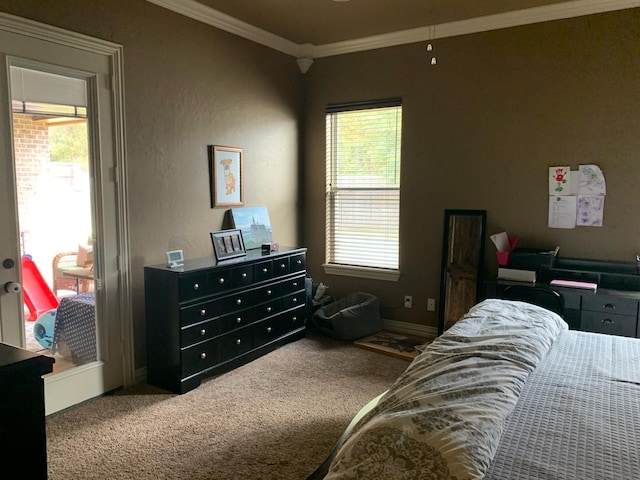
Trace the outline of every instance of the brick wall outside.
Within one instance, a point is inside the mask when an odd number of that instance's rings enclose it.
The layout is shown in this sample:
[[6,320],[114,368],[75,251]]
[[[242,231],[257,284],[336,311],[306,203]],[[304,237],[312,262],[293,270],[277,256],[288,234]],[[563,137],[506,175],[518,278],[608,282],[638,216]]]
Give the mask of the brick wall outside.
[[14,138],[17,189],[19,218],[27,218],[29,212],[36,193],[37,188],[41,175],[46,174],[49,161],[49,141],[48,126],[43,122],[32,121],[31,115],[14,114],[13,118],[14,126],[13,130]]

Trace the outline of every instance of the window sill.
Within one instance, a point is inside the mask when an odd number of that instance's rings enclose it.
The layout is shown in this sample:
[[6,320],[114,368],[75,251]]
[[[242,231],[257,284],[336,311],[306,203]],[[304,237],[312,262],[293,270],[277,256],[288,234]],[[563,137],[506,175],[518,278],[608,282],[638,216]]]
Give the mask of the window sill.
[[390,270],[374,268],[332,264],[323,264],[322,266],[326,274],[356,277],[388,281],[398,281],[400,274],[400,270]]

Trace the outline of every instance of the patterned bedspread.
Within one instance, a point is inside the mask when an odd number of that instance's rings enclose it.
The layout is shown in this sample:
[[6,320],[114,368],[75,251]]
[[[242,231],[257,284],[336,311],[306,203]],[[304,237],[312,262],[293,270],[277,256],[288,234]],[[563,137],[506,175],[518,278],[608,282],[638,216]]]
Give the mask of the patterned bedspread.
[[491,299],[476,305],[458,322],[432,343],[427,345],[372,410],[357,423],[337,453],[325,480],[344,479],[400,480],[409,479],[443,479],[458,480],[483,478],[495,455],[508,417],[513,411],[527,379],[536,368],[559,335],[568,329],[566,323],[557,315],[534,305]]

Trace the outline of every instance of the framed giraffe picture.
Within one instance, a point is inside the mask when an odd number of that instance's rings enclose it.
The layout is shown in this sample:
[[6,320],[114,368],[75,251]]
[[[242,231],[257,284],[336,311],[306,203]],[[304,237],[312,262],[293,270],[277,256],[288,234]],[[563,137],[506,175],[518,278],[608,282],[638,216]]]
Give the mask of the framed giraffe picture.
[[213,145],[209,145],[209,151],[211,194],[211,208],[219,207],[240,206],[244,206],[243,193],[243,149],[239,148]]

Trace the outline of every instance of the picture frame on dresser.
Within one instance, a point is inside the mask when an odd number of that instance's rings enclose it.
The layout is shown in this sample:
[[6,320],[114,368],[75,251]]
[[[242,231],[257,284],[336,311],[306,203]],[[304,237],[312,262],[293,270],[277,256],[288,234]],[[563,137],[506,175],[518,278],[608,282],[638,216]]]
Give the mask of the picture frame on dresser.
[[246,251],[241,229],[228,229],[210,233],[215,256],[218,261],[245,256],[246,255]]
[[209,145],[209,163],[211,190],[211,208],[219,207],[244,206],[244,199],[243,148]]

